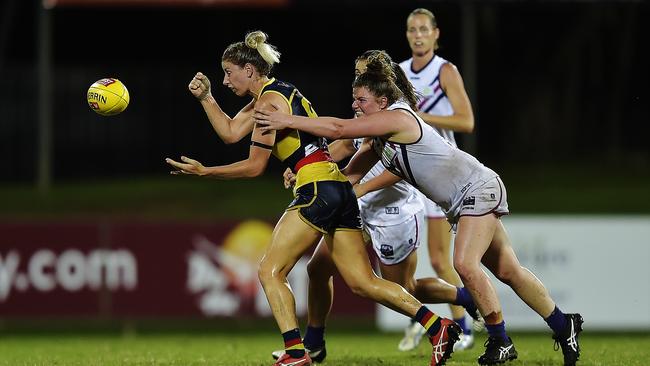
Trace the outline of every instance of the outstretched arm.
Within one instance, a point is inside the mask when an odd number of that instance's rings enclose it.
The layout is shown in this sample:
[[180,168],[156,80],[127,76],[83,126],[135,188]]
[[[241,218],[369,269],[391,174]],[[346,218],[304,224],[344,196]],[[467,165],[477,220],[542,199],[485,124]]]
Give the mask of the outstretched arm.
[[352,119],[343,119],[332,117],[316,117],[316,118],[297,116],[261,109],[256,107],[254,117],[256,123],[263,126],[262,130],[266,131],[290,128],[307,132],[313,135],[334,139],[383,136],[395,142],[412,142],[419,138],[420,131],[412,116],[405,111],[397,110],[386,110]]
[[253,130],[254,125],[254,121],[252,117],[254,110],[255,100],[253,100],[243,107],[235,117],[231,118],[224,112],[211,94],[211,86],[209,78],[200,72],[198,72],[189,84],[188,87],[190,91],[200,102],[211,124],[221,140],[228,144],[235,143],[239,141]]
[[165,161],[175,169],[170,174],[179,175],[183,174],[210,177],[218,179],[252,178],[260,175],[265,171],[271,151],[262,147],[251,145],[249,152],[249,157],[245,160],[239,161],[228,165],[207,167],[198,161],[181,155],[180,162],[166,157]]
[[[251,178],[261,175],[265,171],[275,139],[275,131],[268,132],[264,132],[259,128],[254,128],[251,139],[252,141],[249,151],[249,155],[247,159],[229,165],[206,167],[196,160],[183,156],[180,162],[168,158],[164,160],[176,169],[170,174],[183,174],[205,176],[220,179]],[[266,108],[273,108],[264,99],[268,98],[260,98],[257,103]]]
[[448,116],[443,116],[431,114],[420,111],[418,114],[426,123],[436,127],[451,130],[457,132],[471,133],[474,129],[474,117],[471,104],[463,83],[462,77],[455,66],[451,63],[447,63],[442,66],[440,74],[440,83],[452,106],[454,113]]

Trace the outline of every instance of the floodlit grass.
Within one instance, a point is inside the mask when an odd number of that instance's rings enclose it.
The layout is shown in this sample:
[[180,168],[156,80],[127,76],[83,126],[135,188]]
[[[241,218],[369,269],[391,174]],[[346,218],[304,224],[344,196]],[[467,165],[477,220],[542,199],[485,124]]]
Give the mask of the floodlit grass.
[[[267,330],[260,333],[239,331],[232,334],[156,334],[123,336],[115,335],[36,335],[4,336],[0,338],[0,365],[14,366],[77,365],[110,365],[223,365],[240,366],[261,365],[268,366],[272,364],[270,352],[282,346],[280,335]],[[401,353],[395,348],[401,334],[385,334],[374,332],[339,332],[331,331],[328,337],[328,356],[325,366],[429,365],[429,345],[424,343],[413,353]],[[599,365],[622,366],[647,365],[650,355],[650,334],[586,334],[581,339],[583,354],[579,366]],[[562,365],[561,351],[553,352],[553,342],[548,334],[516,334],[512,334],[519,354],[519,359],[508,364],[514,365]],[[479,335],[476,346],[472,350],[454,354],[448,365],[476,365],[476,359],[481,352],[485,335]]]

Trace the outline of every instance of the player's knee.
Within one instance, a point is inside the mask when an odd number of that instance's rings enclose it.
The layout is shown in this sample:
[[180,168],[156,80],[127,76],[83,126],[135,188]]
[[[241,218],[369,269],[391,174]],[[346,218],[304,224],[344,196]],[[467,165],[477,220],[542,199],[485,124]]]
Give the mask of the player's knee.
[[448,260],[443,259],[439,256],[435,256],[431,258],[430,259],[430,263],[432,267],[438,274],[443,273],[444,273],[450,269],[451,269],[451,265]]
[[369,293],[361,286],[351,286],[350,288],[353,294],[364,298],[368,298],[369,297]]
[[268,270],[266,266],[264,266],[262,262],[260,265],[258,269],[258,278],[263,287],[266,284],[270,278],[272,272]]
[[371,283],[364,281],[352,280],[350,281],[346,281],[346,283],[350,289],[355,295],[366,298],[372,298],[374,293],[373,286]]
[[473,275],[478,269],[480,272],[480,267],[475,264],[468,263],[460,259],[454,260],[454,268],[463,282],[473,277]]
[[403,286],[409,293],[410,294],[414,295],[416,288],[416,284],[415,280],[407,281],[407,282],[403,284],[399,284]]
[[276,280],[282,276],[284,272],[277,270],[277,266],[275,263],[271,263],[265,260],[262,260],[259,266],[258,271],[258,277],[262,286],[271,281]]

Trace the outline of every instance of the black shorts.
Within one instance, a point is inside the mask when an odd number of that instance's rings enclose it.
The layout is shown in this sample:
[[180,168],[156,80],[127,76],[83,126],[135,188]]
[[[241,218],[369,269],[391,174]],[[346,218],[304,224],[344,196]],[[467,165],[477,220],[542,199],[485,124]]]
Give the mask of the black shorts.
[[361,230],[361,224],[360,214],[356,196],[349,182],[333,181],[319,181],[306,184],[300,187],[296,191],[296,196],[287,209],[288,210],[298,209],[302,219],[311,226],[324,233],[330,233],[336,230]]

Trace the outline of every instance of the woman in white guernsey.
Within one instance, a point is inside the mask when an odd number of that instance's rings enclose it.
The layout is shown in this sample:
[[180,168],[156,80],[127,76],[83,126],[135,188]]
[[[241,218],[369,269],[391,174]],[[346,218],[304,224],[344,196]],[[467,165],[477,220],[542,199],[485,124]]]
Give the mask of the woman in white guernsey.
[[[471,104],[458,69],[451,63],[437,54],[440,33],[434,13],[426,9],[420,8],[411,11],[406,20],[406,37],[413,56],[399,64],[420,97],[417,106],[416,112],[421,118],[454,146],[456,146],[454,132],[472,133],[474,126],[474,118]],[[452,235],[450,226],[441,207],[424,196],[428,252],[431,265],[439,277],[455,286],[461,286],[461,281],[452,264],[450,255]],[[471,348],[474,342],[471,326],[465,320],[465,311],[462,307],[450,305],[452,317],[463,329],[464,333],[455,346],[456,350]],[[407,351],[416,347],[421,336],[421,327],[416,323],[411,323],[405,330],[404,338],[400,344],[400,349]]]
[[[580,355],[578,335],[582,329],[582,317],[578,314],[565,314],[557,307],[544,286],[530,271],[520,265],[499,217],[508,213],[505,187],[497,174],[470,155],[453,146],[419,118],[407,104],[401,101],[403,93],[394,84],[395,76],[386,57],[378,56],[369,58],[366,72],[358,77],[353,84],[354,107],[363,111],[364,116],[356,119],[340,119],[331,117],[305,118],[256,109],[254,116],[257,123],[264,126],[261,130],[276,130],[292,128],[332,139],[367,137],[374,137],[372,149],[361,149],[350,162],[345,171],[351,182],[355,184],[379,160],[390,171],[410,183],[443,208],[448,219],[456,229],[453,265],[474,299],[485,321],[489,336],[486,342],[486,350],[478,359],[479,365],[492,365],[515,359],[518,355],[511,340],[506,333],[500,302],[488,276],[481,270],[481,262],[501,281],[510,286],[527,305],[545,319],[554,333],[553,337],[562,349],[565,366],[574,366]],[[366,184],[356,188],[357,195],[377,189]]]

